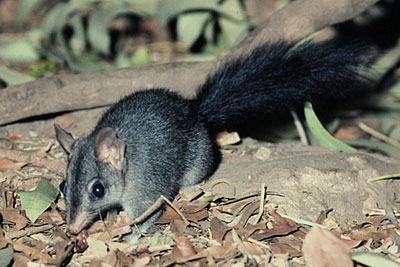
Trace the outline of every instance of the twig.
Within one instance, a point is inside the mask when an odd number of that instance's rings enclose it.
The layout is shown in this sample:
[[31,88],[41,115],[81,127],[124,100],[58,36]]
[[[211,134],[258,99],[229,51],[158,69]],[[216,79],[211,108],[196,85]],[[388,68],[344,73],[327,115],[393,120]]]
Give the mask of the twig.
[[291,109],[290,112],[294,120],[294,124],[296,128],[299,135],[301,141],[303,145],[309,146],[309,144],[306,133],[302,124],[299,119],[298,115],[297,114],[294,110]]
[[102,222],[104,227],[106,230],[108,234],[110,239],[112,239],[112,235],[108,228],[107,227],[107,226],[103,218],[101,211],[101,210],[100,208],[98,212],[101,222]]
[[[110,232],[117,229],[123,228],[123,227],[135,225],[140,222],[144,220],[152,213],[156,210],[163,204],[162,201],[164,201],[168,203],[171,207],[172,208],[181,216],[186,225],[190,224],[181,211],[172,203],[164,196],[162,194],[154,203],[151,207],[150,207],[138,217],[127,222],[122,225],[116,227],[110,228],[107,230]],[[94,231],[88,233],[92,234],[96,233],[99,231]]]
[[218,184],[225,183],[232,186],[233,190],[233,195],[235,198],[236,194],[236,187],[227,179],[218,179],[216,180],[211,182],[211,190],[213,194],[214,187]]
[[362,122],[361,121],[358,125],[360,129],[361,129],[365,132],[375,137],[376,138],[381,140],[398,148],[400,148],[400,142],[387,136],[373,129]]
[[[220,60],[207,62],[193,63],[188,62],[165,64],[157,64],[150,66],[146,66],[75,75],[59,75],[43,78],[24,84],[16,85],[0,91],[0,124],[10,123],[27,117],[108,105],[114,103],[122,97],[140,89],[153,88],[169,88],[188,97],[194,96],[199,85],[203,83],[210,72],[223,61]],[[331,1],[309,0],[298,0],[273,13],[265,22],[261,24],[237,47],[221,60],[225,61],[231,58],[235,58],[248,52],[260,45],[281,40],[299,40],[327,26],[339,23],[354,17],[379,0],[353,0]],[[83,89],[86,97],[78,97]],[[43,99],[47,100],[43,106]]]
[[7,235],[11,238],[19,238],[24,236],[28,236],[42,232],[50,229],[53,228],[53,225],[49,224],[38,227],[30,227],[24,230],[23,230],[16,232],[7,232]]
[[165,196],[161,195],[160,197],[170,205],[175,211],[182,218],[186,226],[189,225],[189,221],[187,220],[183,214],[172,202],[168,200]]
[[247,239],[248,241],[255,244],[261,247],[268,249],[270,249],[270,246],[260,241],[254,239],[250,237]]
[[257,215],[254,223],[252,224],[255,225],[259,222],[264,211],[264,207],[266,191],[266,187],[265,183],[262,183],[261,190],[260,204],[259,211]]
[[126,225],[133,225],[138,223],[142,221],[147,218],[150,214],[159,208],[162,204],[162,200],[161,195],[151,207],[150,207],[143,213],[138,217],[132,220],[125,224]]

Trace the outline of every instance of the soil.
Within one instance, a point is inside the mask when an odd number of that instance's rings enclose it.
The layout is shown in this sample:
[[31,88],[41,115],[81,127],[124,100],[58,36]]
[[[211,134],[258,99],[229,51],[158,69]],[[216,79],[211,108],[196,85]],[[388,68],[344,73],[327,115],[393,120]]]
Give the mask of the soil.
[[[263,184],[267,187],[268,199],[279,206],[279,211],[283,214],[315,222],[322,211],[333,209],[329,214],[334,220],[340,224],[355,220],[362,221],[365,215],[376,212],[389,215],[390,219],[394,219],[393,210],[397,208],[396,192],[400,192],[400,184],[393,180],[389,180],[372,183],[366,182],[371,178],[400,172],[400,161],[377,154],[362,152],[348,152],[338,151],[328,148],[309,146],[303,146],[298,143],[280,144],[267,143],[247,138],[236,145],[224,146],[222,150],[223,159],[215,174],[201,186],[206,191],[221,192],[226,196],[238,197],[258,192]],[[37,121],[28,123],[18,123],[1,127],[0,132],[12,136],[16,135],[54,138],[53,122],[57,122],[78,137],[88,134],[106,108],[80,111],[65,114],[54,119]]]

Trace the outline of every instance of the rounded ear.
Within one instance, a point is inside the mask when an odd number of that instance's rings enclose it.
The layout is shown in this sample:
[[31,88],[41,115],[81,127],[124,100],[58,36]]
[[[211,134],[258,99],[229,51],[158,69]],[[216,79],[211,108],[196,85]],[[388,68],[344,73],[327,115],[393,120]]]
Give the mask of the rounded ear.
[[95,156],[99,161],[104,163],[109,164],[114,168],[118,170],[122,170],[122,166],[124,158],[126,144],[122,140],[118,139],[113,129],[108,127],[101,129],[98,133],[96,137],[95,144]]
[[66,153],[69,154],[75,141],[75,140],[71,134],[62,128],[56,123],[54,123],[55,132],[56,134],[56,138],[59,143]]

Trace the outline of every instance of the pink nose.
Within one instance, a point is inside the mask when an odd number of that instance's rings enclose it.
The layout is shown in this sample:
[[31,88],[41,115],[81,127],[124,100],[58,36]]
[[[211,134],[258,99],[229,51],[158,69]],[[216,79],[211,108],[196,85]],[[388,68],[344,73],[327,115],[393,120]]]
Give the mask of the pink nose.
[[68,228],[67,231],[69,234],[75,235],[79,234],[79,230],[75,228]]

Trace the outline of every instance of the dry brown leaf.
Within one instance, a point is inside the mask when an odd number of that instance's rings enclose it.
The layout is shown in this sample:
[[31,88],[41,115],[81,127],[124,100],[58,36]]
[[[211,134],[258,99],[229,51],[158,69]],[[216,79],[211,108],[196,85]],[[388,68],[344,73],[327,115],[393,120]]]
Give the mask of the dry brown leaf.
[[236,253],[237,249],[237,244],[231,241],[225,241],[223,245],[224,246],[215,246],[207,248],[207,253],[209,253],[213,258],[218,259],[224,259]]
[[[70,241],[71,240],[65,240],[59,237],[56,237],[53,241],[54,246],[56,253],[56,261],[58,262],[62,262],[63,260],[63,259],[67,258],[72,249],[73,245]],[[70,247],[70,249],[67,248]]]
[[123,225],[125,226],[117,227],[111,226],[110,229],[103,230],[102,232],[92,233],[90,235],[103,242],[115,237],[124,235],[132,232],[132,230],[130,226],[128,225]]
[[8,170],[19,170],[23,167],[27,165],[29,163],[23,162],[18,162],[14,161],[4,158],[0,158],[0,172],[4,172]]
[[281,255],[285,255],[289,257],[298,256],[302,255],[301,254],[301,252],[290,245],[285,243],[279,243],[281,242],[274,244],[269,244],[269,247],[271,251],[274,256]]
[[22,135],[15,135],[11,136],[8,138],[10,141],[14,141],[19,140],[22,138]]
[[7,208],[0,211],[0,212],[3,218],[3,220],[10,222],[17,224],[16,225],[17,230],[21,230],[23,228],[27,225],[29,221],[26,217],[21,214],[21,211],[13,208]]
[[261,247],[255,244],[248,242],[243,242],[244,247],[253,255],[259,256],[264,255],[266,254]]
[[[133,251],[135,248],[138,253],[148,252],[148,249],[147,250],[139,251],[139,249],[140,245],[137,249],[136,248],[138,246],[127,243],[117,242],[111,241],[107,241],[106,243],[109,250],[112,251],[118,251],[116,250],[125,251]],[[145,245],[147,249],[149,247],[146,245]]]
[[272,209],[273,208],[266,207],[268,212],[274,219],[274,227],[271,229],[269,229],[258,231],[251,235],[251,237],[257,240],[261,240],[272,237],[277,236],[281,236],[290,234],[298,230],[299,226],[294,222],[292,220],[281,217],[277,212]]
[[173,254],[175,260],[179,262],[184,262],[188,260],[191,257],[197,254],[193,246],[188,239],[188,238],[182,235],[171,234],[171,235],[175,242],[175,246],[172,250],[172,256]]
[[379,240],[386,239],[388,236],[389,235],[387,231],[383,230],[378,232],[374,232],[367,228],[368,229],[362,229],[356,232],[349,234],[349,237],[353,240],[359,240],[366,241],[370,239]]
[[183,235],[187,227],[186,223],[182,220],[178,219],[177,220],[173,220],[170,224],[170,226],[172,233],[174,233],[178,235]]
[[57,210],[53,209],[55,210],[47,211],[41,215],[45,214],[47,215],[49,220],[48,222],[53,222],[57,224],[65,223],[65,221],[64,219]]
[[341,242],[342,240],[344,246],[349,250],[354,248],[358,246],[359,246],[362,241],[363,240],[351,240],[341,239]]
[[336,237],[335,235],[328,231],[318,227],[313,227],[308,233],[304,241],[302,249],[307,266],[312,267],[318,267],[322,266],[329,267],[334,267],[338,266],[345,267],[353,267],[353,262],[347,249],[342,240]]
[[89,234],[97,239],[104,241],[109,240],[114,237],[124,235],[132,232],[131,228],[128,224],[131,220],[129,216],[125,212],[121,211],[117,216],[115,222],[103,221],[97,221],[91,225],[88,230]]
[[150,255],[146,254],[141,254],[143,255],[139,255],[141,256],[134,259],[134,264],[137,266],[145,266],[149,264],[151,260],[151,259]]
[[238,234],[244,238],[244,239],[247,238],[255,232],[259,230],[261,230],[261,232],[267,231],[268,230],[265,222],[263,221],[255,225],[249,225],[244,228],[240,229],[237,230]]
[[248,199],[236,202],[234,202],[229,204],[223,205],[218,206],[214,208],[222,212],[232,214],[236,211],[248,205],[254,201],[252,200],[246,200]]
[[254,202],[246,206],[243,210],[240,215],[241,217],[239,221],[236,225],[232,226],[236,229],[240,229],[244,227],[248,221],[251,216],[259,209],[260,205],[259,201],[254,201]]
[[15,231],[10,231],[7,233],[10,238],[19,238],[25,236],[29,236],[33,234],[42,232],[50,229],[54,227],[53,226],[48,224],[37,227],[29,227],[23,230]]
[[216,217],[213,217],[211,218],[210,229],[212,236],[213,239],[222,244],[223,239],[227,231],[229,231],[231,228]]
[[380,226],[380,223],[387,217],[383,215],[379,215],[381,216],[368,216],[367,219],[368,222],[372,223],[373,227],[372,231],[377,231],[379,226]]
[[51,257],[47,254],[42,253],[34,248],[28,246],[17,242],[9,241],[7,241],[11,244],[12,244],[15,251],[23,252],[26,256],[30,257],[33,259],[37,259],[41,260],[52,261],[52,257]]
[[295,249],[300,252],[302,248],[303,242],[303,240],[302,240],[293,234],[284,236],[278,237],[277,237],[273,240],[277,243],[284,243],[289,245]]
[[83,254],[86,256],[94,257],[97,258],[101,258],[105,255],[107,254],[107,247],[103,241],[97,239],[92,236],[88,236],[90,237],[87,237],[87,241],[88,247]]
[[209,203],[202,202],[198,201],[194,202],[184,201],[181,204],[182,208],[181,209],[184,214],[196,213],[205,210],[209,205]]
[[186,219],[193,222],[198,222],[207,218],[209,215],[208,211],[206,209],[193,213],[183,213]]
[[110,266],[117,266],[118,261],[116,253],[116,251],[110,251],[110,252],[105,255],[105,256],[101,258],[101,263],[108,264]]
[[[192,203],[184,201],[183,203],[178,203],[182,206],[181,211],[187,220],[195,222],[197,222],[204,219],[208,217],[208,212],[206,208],[208,205],[208,203],[198,203],[200,202]],[[168,206],[166,210],[158,222],[162,224],[169,223],[173,221],[174,220],[181,219],[181,216],[172,208]]]
[[33,262],[32,261],[29,257],[21,253],[13,253],[14,266],[22,267],[29,266],[28,264]]

